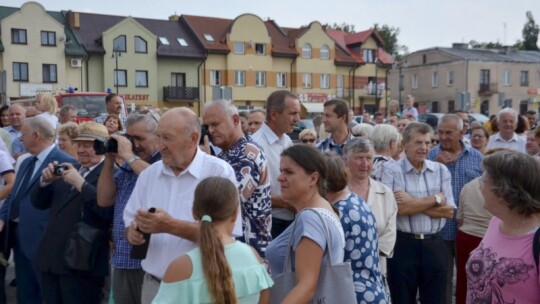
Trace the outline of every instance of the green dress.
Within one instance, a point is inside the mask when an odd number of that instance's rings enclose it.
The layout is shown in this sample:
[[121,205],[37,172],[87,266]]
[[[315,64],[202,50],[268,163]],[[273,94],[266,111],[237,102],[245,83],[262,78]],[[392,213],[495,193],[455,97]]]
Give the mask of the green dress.
[[[260,292],[271,287],[273,282],[266,269],[264,264],[261,264],[249,246],[241,242],[237,241],[225,246],[225,256],[231,268],[232,272],[236,295],[240,303],[258,303]],[[179,282],[169,283],[162,282],[157,295],[153,301],[152,304],[173,303],[211,303],[211,299],[205,279],[202,267],[200,249],[196,248],[187,253],[193,265],[193,270],[190,278]]]

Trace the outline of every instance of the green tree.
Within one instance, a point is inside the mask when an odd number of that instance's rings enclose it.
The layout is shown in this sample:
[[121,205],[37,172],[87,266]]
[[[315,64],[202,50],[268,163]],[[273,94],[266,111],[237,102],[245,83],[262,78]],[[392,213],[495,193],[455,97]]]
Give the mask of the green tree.
[[472,39],[469,43],[469,44],[472,48],[476,48],[495,49],[500,49],[504,47],[504,45],[499,42],[480,42],[473,40]]
[[399,44],[398,37],[400,33],[400,29],[397,27],[392,27],[385,24],[380,27],[376,22],[373,27],[379,34],[382,38],[384,42],[384,45],[383,49],[398,60],[408,53],[408,49],[406,46]]
[[527,21],[524,26],[522,32],[523,42],[522,40],[521,49],[526,50],[539,50],[537,43],[538,43],[538,39],[540,30],[538,24],[537,25],[530,10],[526,12]]
[[332,25],[328,24],[329,23],[323,25],[323,27],[333,30],[343,31],[344,32],[351,33],[355,33],[355,26],[352,24],[348,24],[344,22],[340,24],[334,23]]

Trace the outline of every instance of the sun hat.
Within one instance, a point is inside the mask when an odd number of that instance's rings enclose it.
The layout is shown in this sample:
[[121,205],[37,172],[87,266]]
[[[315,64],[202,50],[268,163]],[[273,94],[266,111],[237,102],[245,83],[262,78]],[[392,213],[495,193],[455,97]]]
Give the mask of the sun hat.
[[93,141],[96,139],[103,139],[109,136],[107,128],[102,124],[94,122],[87,122],[79,125],[79,136],[73,141]]

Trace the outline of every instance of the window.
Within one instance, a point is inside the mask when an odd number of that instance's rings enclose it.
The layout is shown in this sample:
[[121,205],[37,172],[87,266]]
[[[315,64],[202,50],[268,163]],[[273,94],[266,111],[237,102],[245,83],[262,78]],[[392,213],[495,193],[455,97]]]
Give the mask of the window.
[[126,52],[126,36],[124,35],[120,35],[113,40],[113,51],[118,52]]
[[302,48],[302,58],[307,58],[307,59],[311,58],[312,55],[311,46],[309,43],[305,43]]
[[213,36],[211,34],[205,33],[204,35],[203,33],[204,38],[209,42],[213,42],[214,40]]
[[188,44],[184,38],[177,38],[177,40],[180,45],[181,46],[185,47],[189,45]]
[[28,81],[28,63],[17,62],[13,62],[13,81]]
[[344,96],[344,75],[340,74],[341,75],[337,75],[337,97],[339,98],[343,98]]
[[276,86],[280,88],[282,88],[286,87],[287,82],[286,81],[286,73],[282,72],[278,72],[276,75],[277,77],[276,82]]
[[432,87],[437,87],[438,85],[438,72],[432,72]]
[[211,70],[210,73],[210,85],[213,86],[217,86],[221,85],[221,71],[215,70]]
[[520,86],[524,87],[529,85],[529,75],[528,71],[521,71],[520,76]]
[[321,74],[320,77],[320,88],[324,88],[326,89],[330,87],[330,78],[329,74]]
[[119,70],[115,70],[115,77],[114,82],[115,86],[122,87],[126,87],[127,85],[127,71],[118,69]]
[[425,64],[427,63],[427,56],[428,55],[424,54],[422,56],[422,63]]
[[481,69],[483,70],[480,70],[480,84],[485,85],[489,85],[490,81],[490,70],[485,69]]
[[418,75],[416,74],[415,73],[412,77],[412,81],[411,86],[413,89],[417,89],[418,87]]
[[176,87],[185,87],[185,83],[186,75],[185,73],[171,73],[171,86]]
[[25,29],[11,29],[12,43],[15,44],[27,44],[27,33]]
[[503,85],[507,86],[511,85],[511,74],[509,70],[505,70],[503,73]]
[[265,72],[263,71],[257,71],[256,74],[256,86],[260,87],[264,87],[266,85],[265,76]]
[[165,37],[159,37],[159,40],[161,44],[166,45],[170,45],[170,44],[169,40]]
[[257,55],[265,55],[265,44],[261,43],[256,43],[255,46],[255,50]]
[[56,46],[56,34],[55,32],[45,31],[41,31],[41,45],[44,46]]
[[135,72],[135,81],[136,87],[148,87],[148,72],[146,71],[141,71],[139,70]]
[[234,42],[234,53],[237,54],[244,54],[245,52],[244,46],[244,42]]
[[448,71],[447,74],[447,86],[453,86],[454,82],[454,72],[452,71]]
[[322,45],[320,49],[320,59],[326,60],[330,58],[329,49],[330,48],[326,45]]
[[303,88],[311,88],[312,86],[312,78],[310,73],[304,73],[303,75],[303,79],[302,84],[303,82]]
[[134,43],[135,41],[135,53],[147,53],[147,41],[142,38],[138,36],[135,36]]
[[238,86],[245,86],[245,71],[235,71],[235,85]]
[[364,61],[368,63],[374,63],[375,61],[375,50],[373,49],[363,49],[362,52],[364,53],[362,53]]
[[57,68],[56,64],[43,64],[42,68],[42,72],[43,82],[46,83],[56,83],[57,81]]

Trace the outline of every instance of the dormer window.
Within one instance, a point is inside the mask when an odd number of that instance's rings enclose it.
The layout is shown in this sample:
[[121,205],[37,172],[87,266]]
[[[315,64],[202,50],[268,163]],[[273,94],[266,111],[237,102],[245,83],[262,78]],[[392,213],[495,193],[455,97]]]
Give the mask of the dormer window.
[[209,42],[213,42],[214,40],[213,36],[211,34],[205,33],[204,35],[203,33],[204,38]]
[[185,39],[181,38],[177,38],[178,43],[182,46],[184,47],[188,46],[188,44]]
[[165,37],[159,37],[160,42],[164,45],[170,45],[170,44],[167,38]]

